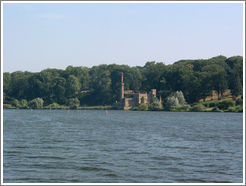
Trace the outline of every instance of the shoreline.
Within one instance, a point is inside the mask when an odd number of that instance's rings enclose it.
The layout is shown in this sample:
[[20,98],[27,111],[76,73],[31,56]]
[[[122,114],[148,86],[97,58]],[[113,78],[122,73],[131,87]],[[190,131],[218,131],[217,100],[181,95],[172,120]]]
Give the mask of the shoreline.
[[131,110],[133,109],[125,110],[121,110],[115,109],[109,108],[111,109],[99,108],[81,108],[77,109],[63,108],[3,108],[3,110],[104,110],[104,111],[108,110],[125,111],[133,111],[150,112],[156,111],[159,112],[213,112],[217,113],[215,112],[226,113],[243,113],[243,111],[222,111],[224,110],[220,111],[205,110],[203,111],[188,111],[172,110],[171,111],[165,110],[148,110],[144,111],[140,110]]

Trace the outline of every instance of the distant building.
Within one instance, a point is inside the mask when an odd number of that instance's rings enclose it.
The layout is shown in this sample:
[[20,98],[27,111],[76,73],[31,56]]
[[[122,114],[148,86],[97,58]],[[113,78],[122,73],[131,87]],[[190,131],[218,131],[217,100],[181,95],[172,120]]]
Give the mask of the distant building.
[[123,73],[121,73],[121,79],[120,96],[120,103],[119,101],[116,105],[118,109],[123,110],[128,110],[132,107],[141,103],[141,98],[144,97],[144,102],[146,103],[150,103],[151,99],[154,97],[156,97],[156,89],[151,89],[151,94],[143,93],[133,93],[133,98],[124,98],[124,88],[123,77]]

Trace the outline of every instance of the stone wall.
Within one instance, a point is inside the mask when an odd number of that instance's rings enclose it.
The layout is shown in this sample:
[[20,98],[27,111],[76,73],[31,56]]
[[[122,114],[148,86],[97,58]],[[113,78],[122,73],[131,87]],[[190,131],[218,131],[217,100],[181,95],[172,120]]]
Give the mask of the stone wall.
[[137,103],[138,105],[137,100],[136,98],[125,98],[124,102],[125,102],[124,106],[127,107],[131,106],[135,106]]
[[138,93],[138,101],[139,105],[141,102],[141,98],[144,97],[144,101],[145,99],[144,103],[148,103],[148,94],[146,93],[144,94]]

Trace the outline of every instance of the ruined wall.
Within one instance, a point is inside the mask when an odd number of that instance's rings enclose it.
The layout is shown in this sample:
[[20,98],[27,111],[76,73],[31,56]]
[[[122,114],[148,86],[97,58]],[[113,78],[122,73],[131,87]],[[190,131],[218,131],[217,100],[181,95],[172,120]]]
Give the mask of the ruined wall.
[[134,106],[137,104],[138,104],[137,101],[137,99],[133,98],[125,98],[125,104],[124,105],[125,107]]
[[148,103],[148,94],[146,93],[144,94],[138,93],[138,101],[139,105],[141,102],[141,98],[144,97],[144,101],[145,99],[144,103]]

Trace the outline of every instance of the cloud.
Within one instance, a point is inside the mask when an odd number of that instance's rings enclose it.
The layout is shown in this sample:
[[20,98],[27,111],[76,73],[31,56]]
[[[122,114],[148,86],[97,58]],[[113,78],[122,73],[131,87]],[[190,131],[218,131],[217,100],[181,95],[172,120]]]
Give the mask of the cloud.
[[66,17],[62,14],[55,14],[49,13],[46,13],[42,14],[38,14],[38,17],[43,19],[56,20],[64,19]]

